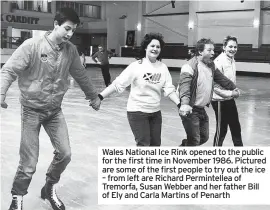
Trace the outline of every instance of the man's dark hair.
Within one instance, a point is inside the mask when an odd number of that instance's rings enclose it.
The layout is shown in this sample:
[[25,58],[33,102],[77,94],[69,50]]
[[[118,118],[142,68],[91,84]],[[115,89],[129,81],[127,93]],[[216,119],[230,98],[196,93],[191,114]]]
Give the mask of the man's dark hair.
[[71,21],[72,23],[80,25],[78,24],[80,24],[80,20],[76,12],[71,8],[62,8],[58,11],[57,12],[55,16],[54,21],[57,21],[59,26],[63,24],[63,23],[67,21]]
[[226,36],[223,41],[223,46],[226,47],[229,41],[232,41],[230,40],[234,41],[238,44],[237,38],[233,36]]
[[204,50],[206,44],[213,44],[214,46],[214,42],[210,39],[203,38],[199,40],[196,44],[195,48],[195,52],[196,56],[197,56],[201,55],[198,53],[201,52]]
[[[139,57],[136,59],[141,60],[146,56],[146,52],[145,50],[151,41],[154,39],[158,40],[160,43],[160,47],[162,52],[162,50],[165,44],[165,42],[164,42],[162,34],[158,33],[150,33],[145,35],[143,41],[141,42],[140,51]],[[159,57],[158,55],[157,60],[161,60],[161,53],[160,51]]]

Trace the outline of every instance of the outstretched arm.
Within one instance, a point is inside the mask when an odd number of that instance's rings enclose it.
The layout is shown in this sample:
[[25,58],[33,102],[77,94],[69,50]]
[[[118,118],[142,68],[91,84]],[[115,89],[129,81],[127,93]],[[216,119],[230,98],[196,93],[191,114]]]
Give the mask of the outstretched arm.
[[172,92],[168,97],[169,97],[169,99],[177,105],[181,104],[180,103],[179,97],[177,96],[176,92]]
[[7,92],[12,83],[16,80],[17,76],[21,74],[30,64],[32,52],[32,48],[33,44],[32,43],[32,39],[29,39],[19,46],[11,56],[2,68],[1,71],[1,107],[6,109],[8,105],[7,105],[5,101],[6,95]]
[[125,88],[129,86],[131,84],[133,72],[134,71],[137,69],[133,69],[133,64],[131,64],[124,70],[123,70],[121,74],[113,81],[111,85],[110,85],[100,93],[102,99],[107,97],[112,94],[116,92],[121,93],[125,90]]
[[181,68],[181,70],[179,82],[179,88],[178,88],[180,100],[181,101],[181,105],[188,105],[190,104],[191,92],[191,85],[193,77],[194,71],[191,67],[190,65],[186,64]]
[[116,90],[114,86],[115,85],[110,84],[112,85],[110,85],[99,94],[100,95],[102,96],[99,96],[101,99],[102,100],[107,97],[116,92]]
[[219,85],[215,84],[214,85],[214,93],[217,95],[222,97],[223,98],[231,98],[232,96],[232,92],[231,90],[227,90],[220,87]]
[[76,49],[74,47],[74,58],[71,66],[69,70],[69,71],[71,75],[76,81],[79,85],[82,90],[85,94],[87,100],[91,100],[91,104],[94,109],[97,110],[99,109],[100,103],[97,92],[91,81],[87,75],[86,72],[85,68],[81,65],[81,63],[79,55]]
[[228,90],[234,90],[236,87],[236,85],[229,79],[225,76],[217,69],[214,72],[214,81],[220,85],[222,87]]
[[165,81],[165,83],[163,87],[164,95],[168,97],[169,97],[169,99],[177,105],[181,104],[180,103],[179,97],[177,95],[175,90],[175,86],[172,83],[172,78],[170,73],[167,67],[168,66],[163,67],[166,68]]
[[192,112],[192,107],[190,106],[191,90],[191,85],[193,77],[194,72],[192,68],[187,64],[183,66],[181,70],[179,82],[179,88],[178,88],[181,106],[180,105],[179,113],[181,116],[185,116]]

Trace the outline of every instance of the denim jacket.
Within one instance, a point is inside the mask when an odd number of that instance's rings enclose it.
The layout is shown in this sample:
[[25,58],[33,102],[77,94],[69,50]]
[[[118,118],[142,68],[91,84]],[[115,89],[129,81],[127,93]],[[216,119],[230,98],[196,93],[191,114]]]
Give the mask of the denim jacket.
[[96,91],[88,77],[85,69],[82,65],[76,47],[70,42],[64,43],[58,48],[53,45],[47,37],[50,32],[47,32],[44,36],[36,38],[31,38],[25,41],[12,55],[2,68],[1,71],[1,94],[5,95],[12,82],[18,77],[18,83],[21,93],[20,100],[22,105],[38,109],[54,109],[60,107],[64,96],[69,87],[69,82],[68,78],[69,74],[75,79],[85,94],[87,99],[94,100],[97,96]]

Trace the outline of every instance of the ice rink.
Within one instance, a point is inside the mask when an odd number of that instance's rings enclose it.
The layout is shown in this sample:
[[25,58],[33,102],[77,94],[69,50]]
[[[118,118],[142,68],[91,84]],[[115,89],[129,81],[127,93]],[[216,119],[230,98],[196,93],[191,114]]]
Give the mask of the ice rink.
[[[127,89],[123,94],[111,96],[102,102],[101,108],[98,112],[89,107],[83,93],[76,84],[69,89],[63,101],[62,107],[68,125],[72,152],[72,160],[63,174],[58,185],[58,194],[66,206],[66,210],[164,210],[264,210],[269,209],[269,206],[245,206],[241,205],[235,206],[197,205],[173,206],[169,204],[165,206],[144,206],[146,205],[115,206],[97,205],[97,178],[98,163],[97,150],[99,146],[105,147],[118,146],[135,146],[135,142],[126,117],[126,104],[129,92]],[[236,101],[238,109],[242,132],[243,141],[245,146],[270,146],[270,78],[245,76],[237,76],[237,86],[244,92]],[[11,201],[11,196],[10,191],[12,183],[19,161],[20,131],[20,113],[19,92],[16,80],[10,88],[8,92],[6,101],[9,105],[7,109],[1,109],[1,210],[7,210]],[[48,136],[42,128],[40,135],[40,154],[36,172],[33,177],[28,193],[24,198],[24,210],[51,210],[50,206],[40,199],[40,191],[45,182],[45,175],[48,167],[53,157],[53,148]],[[185,137],[185,132],[180,118],[178,115],[176,106],[167,98],[162,97],[161,106],[163,119],[162,130],[162,146],[178,146]],[[95,67],[90,67],[86,70],[99,92],[105,88],[100,69]],[[215,129],[215,117],[212,107],[206,108],[210,122],[210,137],[205,146],[212,146]],[[111,68],[112,81],[124,68]],[[175,85],[179,78],[179,71],[170,71]],[[232,142],[229,130],[227,136],[224,142],[224,146],[232,146]]]

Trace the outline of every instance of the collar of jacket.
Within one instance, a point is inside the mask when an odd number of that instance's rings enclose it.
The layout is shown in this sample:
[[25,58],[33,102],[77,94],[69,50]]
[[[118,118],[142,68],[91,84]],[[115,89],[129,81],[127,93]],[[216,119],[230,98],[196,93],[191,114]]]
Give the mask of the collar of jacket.
[[[198,69],[199,58],[196,56],[195,56],[189,60],[188,63],[191,67],[192,69],[197,71]],[[212,62],[208,64],[205,65],[208,66],[213,71],[215,70],[215,66],[214,62]]]
[[234,62],[234,58],[231,58],[228,56],[227,55],[225,52],[222,52],[222,56],[230,62],[230,63]]
[[[190,101],[189,105],[192,107],[194,106],[196,98],[197,89],[198,71],[198,64],[199,60],[197,56],[194,56],[193,58],[188,61],[189,66],[190,65],[194,72],[193,74],[193,78],[191,82],[190,93]],[[211,63],[207,65],[212,71],[212,72],[214,76],[215,66],[214,62],[211,62]],[[212,98],[213,91],[213,87],[212,85],[211,98]],[[208,107],[209,105],[210,104],[205,105]]]
[[48,37],[48,35],[52,33],[52,31],[47,31],[49,32],[46,32],[44,36],[45,38],[48,42],[52,48],[53,50],[58,51],[62,50],[63,48],[64,43],[62,43],[58,45],[53,44],[52,42]]

